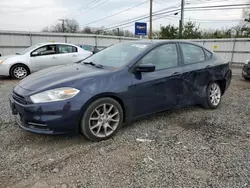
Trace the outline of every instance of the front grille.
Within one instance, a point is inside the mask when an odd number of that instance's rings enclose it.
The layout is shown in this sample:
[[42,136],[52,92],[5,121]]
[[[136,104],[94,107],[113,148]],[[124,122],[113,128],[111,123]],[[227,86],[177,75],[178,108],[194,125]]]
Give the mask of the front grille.
[[25,97],[22,96],[14,92],[12,94],[13,99],[17,102],[21,104],[27,104],[27,102],[25,98]]

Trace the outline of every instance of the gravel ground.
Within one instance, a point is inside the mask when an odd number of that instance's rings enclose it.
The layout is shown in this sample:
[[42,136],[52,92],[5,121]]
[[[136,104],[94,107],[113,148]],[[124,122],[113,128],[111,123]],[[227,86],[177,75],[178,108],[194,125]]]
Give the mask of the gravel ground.
[[[14,187],[19,188],[26,187],[39,188],[56,187],[61,188],[94,187],[208,187],[224,188],[250,187],[250,101],[250,82],[246,82],[240,76],[234,76],[230,87],[224,96],[220,107],[215,110],[206,110],[199,107],[191,107],[179,110],[172,110],[152,116],[125,126],[119,132],[114,138],[100,143],[93,143],[87,140],[80,135],[76,137],[56,136],[47,136],[37,135],[23,131],[15,124],[8,106],[8,95],[15,82],[10,80],[0,81],[0,101],[1,105],[0,112],[0,187]],[[139,139],[148,139],[144,143]]]

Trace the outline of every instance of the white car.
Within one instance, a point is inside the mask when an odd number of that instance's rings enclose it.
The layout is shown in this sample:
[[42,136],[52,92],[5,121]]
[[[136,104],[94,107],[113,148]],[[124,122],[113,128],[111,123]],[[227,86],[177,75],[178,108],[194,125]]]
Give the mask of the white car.
[[15,55],[5,56],[0,57],[0,76],[10,76],[16,79],[22,79],[28,75],[39,70],[59,65],[64,65],[76,62],[86,58],[92,55],[93,53],[85,50],[80,47],[71,44],[63,43],[41,43],[30,47],[26,49],[22,52]]

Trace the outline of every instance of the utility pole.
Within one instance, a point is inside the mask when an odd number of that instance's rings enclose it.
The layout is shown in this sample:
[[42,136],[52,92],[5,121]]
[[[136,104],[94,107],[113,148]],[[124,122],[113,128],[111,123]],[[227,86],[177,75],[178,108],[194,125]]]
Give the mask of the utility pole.
[[62,28],[64,34],[65,31],[65,19],[59,19],[59,21],[62,21]]
[[120,31],[118,27],[117,29],[117,36],[119,36],[119,31]]
[[185,4],[184,0],[181,0],[181,19],[179,21],[179,38],[182,38],[183,25],[184,15],[184,4]]
[[149,39],[152,39],[152,12],[153,6],[152,8],[153,4],[153,0],[150,0],[150,24],[149,35]]

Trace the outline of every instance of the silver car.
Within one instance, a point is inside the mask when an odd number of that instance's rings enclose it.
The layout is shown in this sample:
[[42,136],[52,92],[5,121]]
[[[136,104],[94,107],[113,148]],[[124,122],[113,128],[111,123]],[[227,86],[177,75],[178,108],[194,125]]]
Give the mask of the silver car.
[[16,79],[22,79],[28,75],[39,70],[59,65],[63,65],[73,63],[79,61],[88,57],[93,53],[85,50],[80,47],[71,44],[63,43],[41,43],[30,47],[26,49],[22,52],[15,55],[5,56],[0,57],[0,76],[10,76]]

